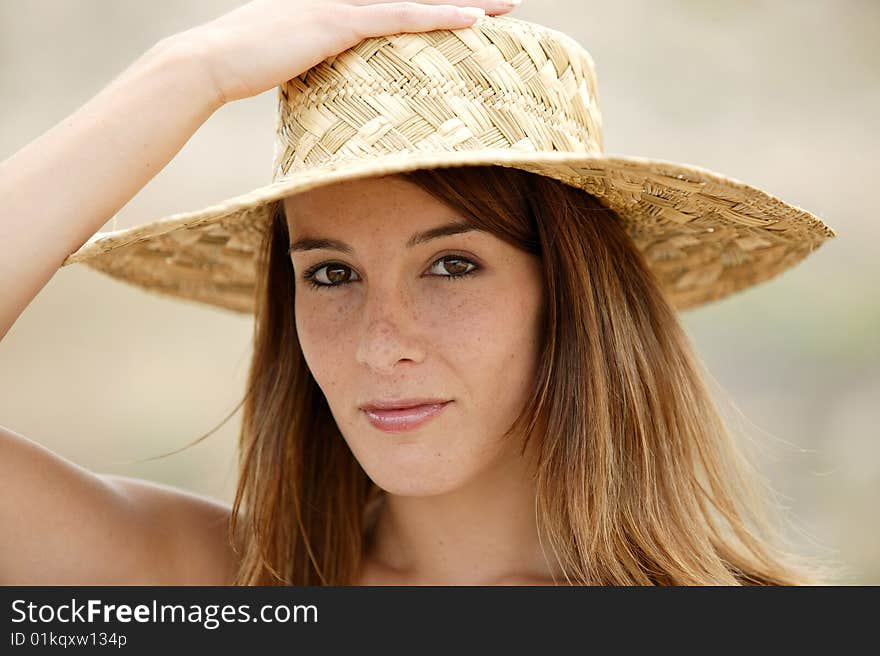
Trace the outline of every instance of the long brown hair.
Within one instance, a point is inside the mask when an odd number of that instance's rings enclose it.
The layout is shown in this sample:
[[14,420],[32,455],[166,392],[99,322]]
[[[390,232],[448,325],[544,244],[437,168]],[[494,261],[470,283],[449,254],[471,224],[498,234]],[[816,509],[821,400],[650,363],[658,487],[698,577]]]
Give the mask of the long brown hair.
[[[743,584],[816,584],[811,564],[784,549],[756,469],[732,435],[712,399],[704,371],[670,302],[616,214],[588,193],[549,178],[510,168],[489,166],[426,170],[402,174],[484,230],[542,259],[546,299],[537,379],[530,398],[509,432],[538,443],[536,512],[540,530],[567,584],[638,585]],[[345,585],[355,583],[366,541],[368,509],[383,495],[353,457],[301,352],[295,326],[293,274],[283,202],[277,200],[262,252],[255,313],[254,354],[248,379],[240,441],[240,476],[229,529],[241,557],[235,585]]]

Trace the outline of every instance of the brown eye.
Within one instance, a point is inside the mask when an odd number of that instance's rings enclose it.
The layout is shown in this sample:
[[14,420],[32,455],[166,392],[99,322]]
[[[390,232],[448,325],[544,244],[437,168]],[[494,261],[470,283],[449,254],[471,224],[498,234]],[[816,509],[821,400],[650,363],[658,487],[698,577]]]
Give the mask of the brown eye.
[[308,271],[303,277],[306,282],[314,287],[336,287],[341,286],[358,278],[353,277],[353,271],[349,267],[339,264],[328,264],[326,265],[321,265]]
[[478,267],[470,260],[460,256],[452,255],[443,257],[437,260],[432,267],[431,271],[441,271],[435,274],[441,277],[452,280],[464,277],[474,272]]
[[338,284],[347,281],[349,276],[346,272],[351,272],[347,267],[336,267],[327,267],[327,272],[326,276],[330,284]]
[[446,259],[444,266],[445,270],[452,275],[459,275],[466,272],[468,264],[464,261],[460,259]]

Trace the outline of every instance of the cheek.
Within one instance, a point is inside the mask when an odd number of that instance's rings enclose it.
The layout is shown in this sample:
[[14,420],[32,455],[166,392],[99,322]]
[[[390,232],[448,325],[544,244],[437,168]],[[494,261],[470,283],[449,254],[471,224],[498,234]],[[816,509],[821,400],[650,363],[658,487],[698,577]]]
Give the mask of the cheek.
[[423,298],[417,309],[417,315],[422,318],[422,328],[428,341],[437,351],[438,356],[449,360],[457,369],[462,363],[478,359],[489,348],[498,329],[498,299],[492,289],[474,286],[470,288],[457,282],[437,282],[453,289],[439,289]]
[[346,368],[354,366],[353,345],[349,348],[347,341],[353,339],[352,326],[356,325],[354,318],[355,303],[341,294],[339,298],[332,298],[330,292],[316,293],[310,290],[298,291],[294,306],[296,329],[303,356],[315,380],[329,398],[333,398],[332,391],[346,376]]
[[354,294],[329,291],[298,290],[294,305],[297,331],[301,342],[306,341],[319,345],[328,342],[338,341],[338,334],[343,327],[352,323],[353,315],[357,308]]
[[474,425],[480,425],[482,434],[490,435],[507,427],[503,423],[512,421],[533,388],[539,347],[539,325],[540,293],[531,280],[507,280],[505,284],[487,285],[459,292],[424,308],[424,315],[427,319],[425,329],[438,357],[443,359],[463,392],[467,394]]

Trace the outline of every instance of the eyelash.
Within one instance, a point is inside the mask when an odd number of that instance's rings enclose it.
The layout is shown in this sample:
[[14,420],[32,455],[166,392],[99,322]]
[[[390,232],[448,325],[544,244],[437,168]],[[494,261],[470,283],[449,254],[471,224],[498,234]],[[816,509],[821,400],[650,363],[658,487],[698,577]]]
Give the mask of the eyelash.
[[[324,262],[311,267],[303,273],[302,278],[304,282],[313,288],[322,289],[329,289],[341,287],[355,281],[349,281],[333,284],[327,284],[316,282],[313,275],[319,270],[325,267],[329,267],[334,265],[349,269],[351,268],[346,265],[334,262]],[[431,268],[439,262],[448,259],[460,260],[474,267],[465,273],[435,276],[444,279],[451,280],[458,280],[470,276],[480,269],[478,265],[468,258],[461,255],[451,254],[447,254],[432,262]]]

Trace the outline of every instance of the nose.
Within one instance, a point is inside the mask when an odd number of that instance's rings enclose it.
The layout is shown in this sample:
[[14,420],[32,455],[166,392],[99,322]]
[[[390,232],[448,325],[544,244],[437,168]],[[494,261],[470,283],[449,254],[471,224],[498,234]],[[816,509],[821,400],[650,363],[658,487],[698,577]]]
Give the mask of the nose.
[[364,301],[362,331],[359,339],[356,357],[358,362],[380,373],[393,373],[396,363],[401,360],[420,362],[424,359],[425,353],[423,338],[418,334],[416,318],[411,301],[403,291],[392,291],[387,286],[383,292],[377,289],[375,294],[369,294]]

